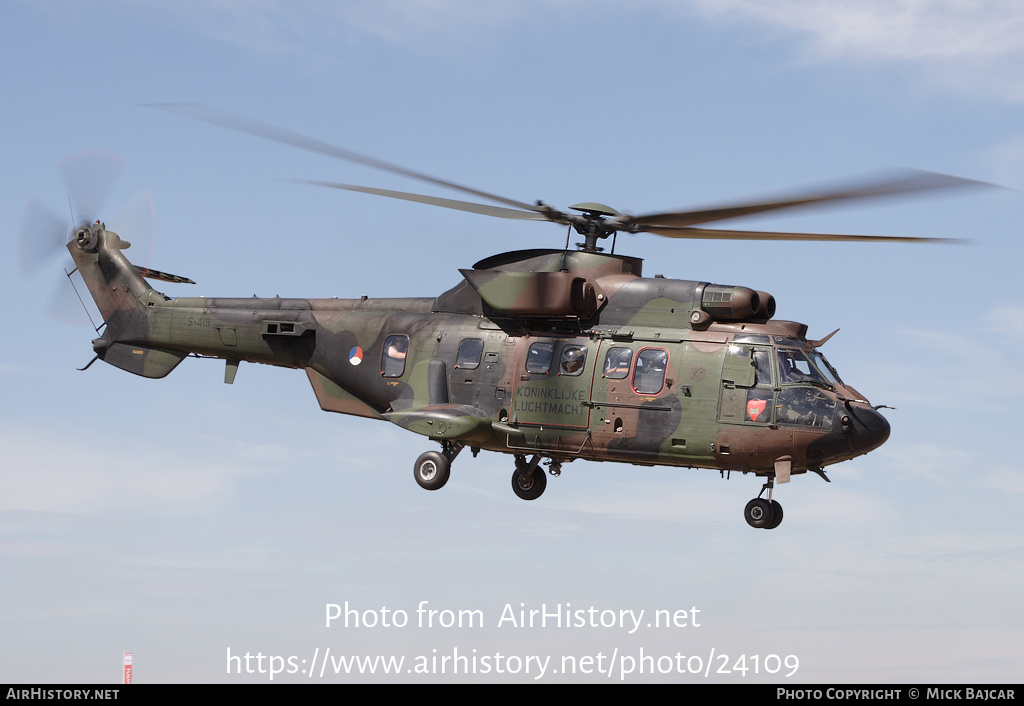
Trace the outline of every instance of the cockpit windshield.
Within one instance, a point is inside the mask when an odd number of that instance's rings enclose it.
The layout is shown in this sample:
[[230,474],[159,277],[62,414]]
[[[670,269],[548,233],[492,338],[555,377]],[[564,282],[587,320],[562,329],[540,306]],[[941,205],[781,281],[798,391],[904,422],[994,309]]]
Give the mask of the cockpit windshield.
[[785,348],[779,348],[778,353],[780,380],[782,385],[806,383],[821,385],[832,388],[839,383],[838,377],[824,361],[823,357],[815,351],[810,354],[814,360],[813,364],[804,350]]
[[811,351],[810,354],[812,361],[820,372],[834,385],[840,385],[842,382],[834,368],[829,363],[818,351]]

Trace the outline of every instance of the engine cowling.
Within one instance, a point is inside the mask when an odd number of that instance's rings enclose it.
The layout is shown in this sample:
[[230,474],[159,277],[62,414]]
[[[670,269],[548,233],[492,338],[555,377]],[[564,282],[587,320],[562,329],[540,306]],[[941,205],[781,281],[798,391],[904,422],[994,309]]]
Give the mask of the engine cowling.
[[[758,316],[759,312],[765,312],[768,308],[767,303],[762,303],[762,294],[747,287],[729,286],[709,284],[705,286],[701,298],[701,309],[709,315],[712,320],[721,321],[737,321],[764,317]],[[774,310],[774,300],[767,294],[767,299],[771,300]]]
[[776,306],[774,297],[766,292],[753,290],[745,287],[707,284],[698,289],[700,296],[699,307],[691,313],[690,322],[693,328],[702,329],[715,321],[727,322],[752,320],[765,321],[774,317]]
[[586,277],[565,271],[545,272],[511,272],[491,270],[460,270],[466,279],[478,293],[486,305],[501,315],[522,318],[569,318],[590,319],[605,302],[605,294],[598,285]]

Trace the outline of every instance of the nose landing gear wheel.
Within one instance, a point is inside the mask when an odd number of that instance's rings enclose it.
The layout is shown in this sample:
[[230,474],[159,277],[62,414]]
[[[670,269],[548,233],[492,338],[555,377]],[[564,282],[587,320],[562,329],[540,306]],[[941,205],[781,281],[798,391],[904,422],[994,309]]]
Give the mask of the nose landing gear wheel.
[[768,501],[760,498],[755,498],[748,502],[744,510],[744,517],[746,521],[751,527],[758,528],[764,528],[772,518],[772,510]]
[[774,529],[780,524],[783,518],[783,512],[781,504],[773,500],[769,501],[762,498],[755,498],[748,502],[744,511],[744,518],[750,526],[755,528]]
[[765,529],[774,529],[782,522],[783,516],[783,510],[781,504],[776,501],[770,501],[772,510],[772,518],[770,522],[764,526]]
[[444,486],[450,475],[450,460],[443,454],[436,451],[429,451],[422,454],[416,461],[414,465],[414,478],[421,487],[428,490],[437,490]]

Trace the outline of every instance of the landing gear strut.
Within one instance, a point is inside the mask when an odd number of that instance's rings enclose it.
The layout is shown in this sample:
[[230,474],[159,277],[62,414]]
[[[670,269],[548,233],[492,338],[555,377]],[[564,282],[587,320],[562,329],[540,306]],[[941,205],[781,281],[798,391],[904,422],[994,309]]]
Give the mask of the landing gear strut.
[[449,479],[451,463],[464,446],[455,442],[445,441],[442,444],[442,451],[428,451],[419,456],[414,465],[414,478],[421,487],[428,490],[437,490],[444,486]]
[[[563,459],[551,458],[545,459],[538,454],[528,458],[524,455],[515,455],[515,470],[512,476],[512,488],[516,495],[525,500],[533,500],[541,496],[546,487],[547,481],[546,471],[540,466],[542,459],[549,467],[548,472],[555,476],[560,475]],[[427,490],[438,490],[446,484],[450,476],[451,463],[465,446],[461,442],[442,440],[442,451],[427,451],[419,456],[414,465],[414,477],[418,485]],[[474,457],[479,449],[473,447]]]
[[[781,504],[771,499],[771,493],[774,483],[774,478],[769,477],[758,497],[748,502],[744,511],[744,519],[753,528],[774,529],[783,521],[783,510]],[[768,490],[768,499],[761,497]]]
[[525,500],[532,500],[538,498],[544,491],[546,487],[546,476],[544,470],[539,467],[541,456],[535,455],[528,462],[525,456],[516,455],[515,460],[516,469],[512,476],[512,488],[516,495]]

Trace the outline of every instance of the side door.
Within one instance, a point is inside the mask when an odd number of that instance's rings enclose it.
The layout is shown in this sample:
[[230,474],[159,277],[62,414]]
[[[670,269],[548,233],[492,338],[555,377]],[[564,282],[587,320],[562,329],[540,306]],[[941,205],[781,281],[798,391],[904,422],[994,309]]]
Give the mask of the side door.
[[679,347],[649,343],[605,341],[601,346],[593,390],[592,439],[597,450],[606,450],[616,456],[628,457],[633,456],[646,460],[657,456],[678,425],[682,408],[676,394],[677,375],[672,358],[680,353]]
[[506,377],[505,365],[514,363],[517,351],[510,343],[511,339],[504,333],[484,330],[469,330],[461,333],[455,350],[448,349],[447,361],[449,368],[447,376],[451,402],[458,404],[469,404],[490,414],[506,404],[505,397]]
[[514,424],[586,430],[589,425],[591,409],[590,402],[596,361],[597,343],[583,337],[559,337],[525,336],[520,339],[509,420]]
[[772,361],[772,348],[741,344],[729,344],[726,349],[723,363],[721,397],[719,411],[719,421],[729,423],[767,425],[772,424],[775,410],[775,389]]

